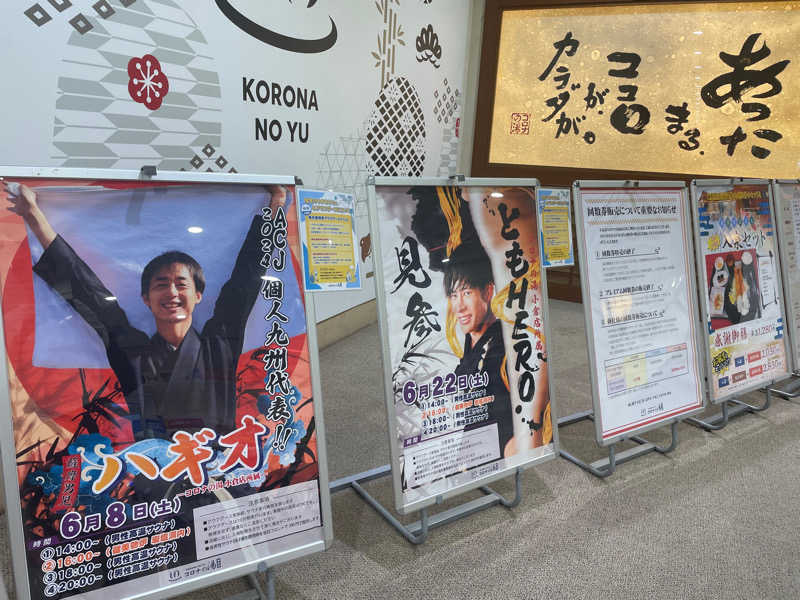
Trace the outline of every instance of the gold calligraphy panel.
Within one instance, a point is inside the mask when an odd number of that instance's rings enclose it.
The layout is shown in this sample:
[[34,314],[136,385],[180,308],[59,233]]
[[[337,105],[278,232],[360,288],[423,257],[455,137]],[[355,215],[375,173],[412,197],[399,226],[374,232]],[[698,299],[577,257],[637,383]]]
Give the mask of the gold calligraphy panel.
[[777,2],[673,4],[557,9],[509,10],[503,12],[490,149],[490,162],[532,165],[754,177],[796,178],[800,172],[800,2]]

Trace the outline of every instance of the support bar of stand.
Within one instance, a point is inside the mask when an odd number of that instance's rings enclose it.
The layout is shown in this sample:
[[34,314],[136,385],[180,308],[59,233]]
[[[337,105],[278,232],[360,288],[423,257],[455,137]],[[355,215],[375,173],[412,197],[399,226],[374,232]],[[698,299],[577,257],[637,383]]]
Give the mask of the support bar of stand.
[[227,597],[226,600],[275,600],[274,577],[273,570],[265,566],[265,563],[260,563],[258,567],[258,572],[265,571],[267,583],[266,592],[261,584],[256,573],[248,574],[246,578],[253,588]]
[[360,484],[366,481],[383,477],[392,472],[389,464],[384,466],[340,479],[330,483],[330,492],[335,492],[352,487],[355,492],[411,543],[417,545],[424,543],[427,539],[430,529],[447,524],[498,504],[508,508],[516,507],[521,502],[521,474],[522,468],[518,467],[515,472],[515,496],[511,501],[487,486],[478,488],[486,495],[430,516],[426,508],[419,509],[420,519],[407,525],[402,524],[391,512],[365,490]]
[[[616,466],[653,451],[663,454],[673,451],[677,445],[677,421],[672,421],[671,426],[671,442],[666,446],[659,446],[639,436],[630,436],[630,440],[638,444],[638,446],[617,453],[615,444],[608,445],[609,458],[597,460],[589,464],[563,449],[558,452],[561,456],[582,469],[599,478],[606,478],[615,472]],[[594,420],[594,413],[591,409],[573,414],[558,419],[558,427],[570,425],[585,420]]]
[[[770,407],[772,390],[767,388],[765,401],[760,405],[755,405],[744,402],[734,398],[721,403],[721,412],[716,414],[709,418],[704,420],[690,417],[684,420],[685,422],[708,431],[717,431],[722,429],[728,424],[729,419],[746,413],[755,413],[763,411]],[[729,408],[729,403],[736,405]]]
[[352,487],[353,482],[361,482],[361,483],[386,476],[391,472],[391,466],[388,464],[379,467],[330,482],[329,487],[330,492],[333,493]]
[[777,385],[766,389],[765,391],[770,392],[775,395],[786,400],[791,400],[800,397],[800,374],[796,372],[793,372],[786,387],[778,387]]

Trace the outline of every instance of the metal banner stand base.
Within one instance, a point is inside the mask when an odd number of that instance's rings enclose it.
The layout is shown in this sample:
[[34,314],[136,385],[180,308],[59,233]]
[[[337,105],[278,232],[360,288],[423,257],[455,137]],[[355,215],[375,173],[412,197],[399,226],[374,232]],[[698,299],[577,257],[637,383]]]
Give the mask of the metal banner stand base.
[[[728,423],[729,419],[745,413],[754,413],[761,412],[770,407],[772,389],[767,387],[765,400],[760,406],[747,403],[734,398],[721,403],[721,412],[716,414],[705,420],[690,418],[685,419],[685,422],[708,431],[715,431],[723,429]],[[729,408],[729,404],[733,404],[733,408]]]
[[247,574],[247,579],[254,588],[233,595],[226,598],[226,600],[275,600],[275,586],[273,569],[268,567],[263,562],[258,565],[258,572],[264,572],[266,575],[266,591],[257,577],[257,573]]
[[[628,439],[638,444],[639,446],[617,453],[615,448],[616,444],[608,445],[609,457],[589,463],[582,461],[562,448],[559,452],[560,456],[564,458],[598,478],[604,478],[610,476],[615,470],[617,465],[628,461],[653,451],[663,454],[671,452],[677,446],[677,421],[672,421],[671,426],[671,443],[667,446],[659,446],[639,436],[630,436]],[[592,409],[563,417],[558,420],[558,427],[570,425],[585,420],[594,420],[594,413]]]
[[[407,540],[413,544],[421,544],[425,542],[431,529],[454,521],[495,505],[499,504],[508,508],[515,508],[521,502],[521,484],[520,477],[522,469],[518,466],[515,472],[515,497],[510,501],[487,486],[482,486],[478,488],[486,495],[459,505],[431,516],[428,515],[427,507],[419,510],[420,520],[404,525],[385,507],[367,492],[360,484],[367,481],[383,477],[391,473],[390,464],[380,467],[331,482],[330,487],[331,494],[351,487],[360,496],[398,531]],[[436,500],[436,504],[440,504],[443,500],[440,495]]]
[[786,400],[793,400],[796,398],[800,397],[800,373],[796,372],[793,372],[789,379],[771,387],[765,389],[765,391],[770,392],[775,395]]

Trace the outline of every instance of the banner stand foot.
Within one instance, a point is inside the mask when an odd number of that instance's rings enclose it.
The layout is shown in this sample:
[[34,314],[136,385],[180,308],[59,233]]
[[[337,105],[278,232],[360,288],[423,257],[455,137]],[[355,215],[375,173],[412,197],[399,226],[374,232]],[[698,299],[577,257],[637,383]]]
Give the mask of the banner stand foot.
[[[616,466],[653,451],[663,454],[671,452],[677,445],[677,421],[673,421],[670,425],[671,433],[671,442],[666,446],[659,446],[639,436],[632,436],[628,439],[638,444],[636,447],[616,453],[616,443],[608,446],[609,457],[595,461],[591,463],[587,463],[561,448],[559,455],[569,461],[598,478],[606,478],[615,472]],[[588,410],[563,417],[558,420],[558,427],[570,425],[585,420],[594,420],[594,411]]]
[[[267,566],[265,562],[259,563],[257,572],[249,574],[245,577],[252,587],[252,588],[242,592],[227,597],[226,600],[275,600],[275,593],[274,574],[273,569]],[[266,581],[266,590],[264,589],[258,576],[261,572],[265,573]]]
[[773,394],[788,401],[790,401],[800,397],[800,373],[793,372],[789,379],[781,382],[771,387],[766,388],[762,391]]
[[[419,511],[420,519],[408,525],[401,523],[392,513],[365,490],[360,484],[367,481],[385,476],[392,472],[389,464],[375,469],[334,481],[330,483],[330,489],[332,493],[352,487],[354,491],[389,523],[409,542],[416,545],[422,544],[427,540],[430,529],[458,520],[479,511],[498,504],[508,508],[516,507],[521,502],[521,468],[517,467],[515,474],[515,494],[513,499],[508,499],[487,486],[483,486],[479,488],[485,495],[479,498],[464,503],[431,516],[428,515],[427,506]],[[437,499],[437,505],[442,500]]]
[[[746,413],[748,414],[761,412],[770,407],[773,390],[767,387],[765,401],[760,405],[755,405],[744,402],[734,398],[721,403],[721,412],[714,415],[706,420],[702,420],[694,418],[686,418],[685,422],[708,431],[715,431],[723,429],[728,423],[729,419]],[[729,403],[736,405],[729,409]]]

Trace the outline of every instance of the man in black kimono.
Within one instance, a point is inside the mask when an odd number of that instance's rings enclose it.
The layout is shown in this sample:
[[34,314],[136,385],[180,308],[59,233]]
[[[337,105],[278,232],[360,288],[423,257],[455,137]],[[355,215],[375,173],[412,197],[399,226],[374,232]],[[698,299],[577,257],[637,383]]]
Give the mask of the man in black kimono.
[[491,301],[494,294],[494,285],[490,262],[483,248],[478,243],[464,243],[455,249],[444,263],[444,286],[450,312],[454,315],[465,337],[463,355],[455,371],[456,376],[487,372],[488,382],[485,396],[493,396],[493,401],[487,404],[488,412],[485,419],[481,419],[482,406],[465,410],[465,417],[475,416],[479,421],[464,428],[468,431],[495,422],[498,429],[500,456],[506,456],[512,447],[508,445],[513,437],[513,420],[510,395],[502,376],[503,361],[506,355],[501,324],[491,310]]
[[105,347],[109,363],[120,383],[129,411],[129,417],[135,439],[161,438],[170,439],[177,429],[193,433],[207,426],[221,436],[236,427],[236,366],[242,350],[246,322],[260,289],[264,269],[260,264],[260,218],[254,218],[229,279],[220,292],[213,314],[199,333],[191,326],[194,307],[202,300],[205,283],[202,268],[191,256],[173,250],[154,258],[145,268],[141,277],[141,297],[154,316],[157,333],[151,337],[131,325],[116,299],[72,248],[53,229],[37,204],[35,193],[24,185],[17,188],[5,185],[13,206],[8,209],[22,216],[45,250],[33,269],[48,285],[68,302],[99,335]]

